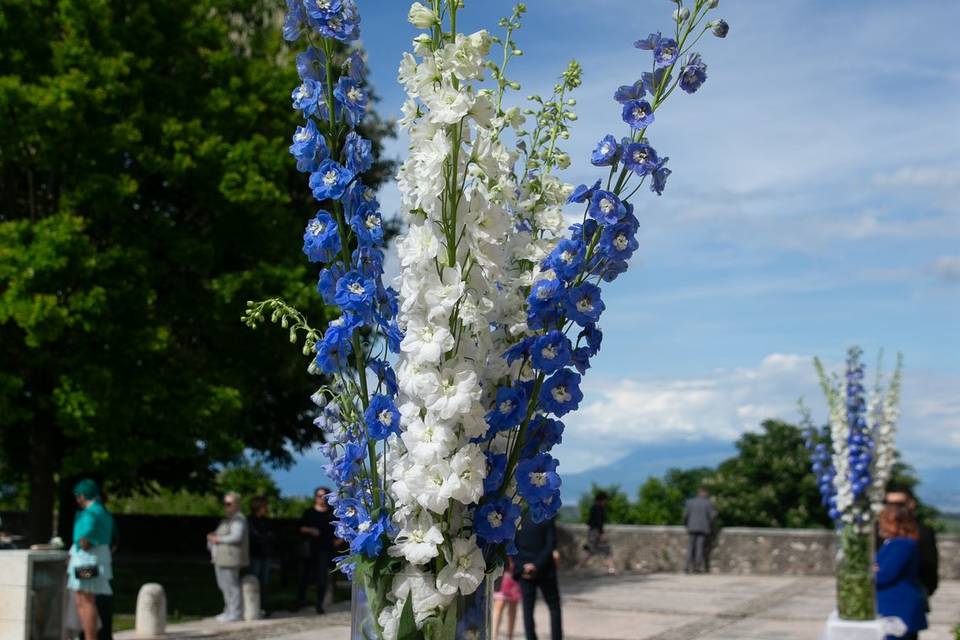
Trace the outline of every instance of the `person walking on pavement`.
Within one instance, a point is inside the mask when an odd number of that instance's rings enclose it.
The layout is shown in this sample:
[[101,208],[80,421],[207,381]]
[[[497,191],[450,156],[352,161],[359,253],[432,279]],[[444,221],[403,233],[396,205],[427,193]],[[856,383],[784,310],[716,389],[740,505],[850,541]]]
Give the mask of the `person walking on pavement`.
[[586,567],[592,557],[599,556],[605,559],[608,573],[612,575],[619,575],[613,560],[611,546],[604,533],[604,527],[606,520],[606,507],[608,500],[608,494],[603,491],[598,491],[595,496],[594,501],[590,509],[587,523],[588,527],[588,535],[587,542],[584,546],[585,555],[577,565],[578,569]]
[[240,578],[240,570],[249,565],[249,531],[246,519],[241,512],[240,495],[235,492],[229,492],[224,496],[223,503],[225,515],[215,531],[207,534],[207,539],[218,585],[223,595],[225,607],[224,612],[215,618],[221,622],[231,622],[243,620],[243,608]]
[[316,592],[316,613],[324,614],[324,602],[330,565],[334,550],[333,511],[326,500],[330,490],[325,487],[318,487],[314,493],[314,505],[305,510],[300,520],[299,533],[301,537],[301,549],[302,563],[298,592],[298,610],[306,603],[306,591],[311,578],[315,576]]
[[274,534],[272,524],[269,518],[269,504],[266,498],[262,496],[256,496],[250,500],[250,515],[248,519],[250,534],[250,573],[257,578],[260,590],[261,618],[269,617],[270,611],[268,604],[269,585],[271,566],[274,550]]
[[685,566],[685,573],[700,573],[706,570],[705,550],[707,538],[711,535],[717,515],[717,510],[709,498],[708,492],[705,487],[700,487],[696,496],[687,500],[683,513],[683,522],[688,534],[688,551]]
[[553,518],[540,523],[535,523],[528,512],[523,517],[515,541],[517,553],[513,558],[513,577],[520,583],[526,640],[536,640],[534,612],[538,588],[542,593],[550,614],[552,640],[562,640],[562,628],[561,605],[554,552],[557,546],[556,527]]

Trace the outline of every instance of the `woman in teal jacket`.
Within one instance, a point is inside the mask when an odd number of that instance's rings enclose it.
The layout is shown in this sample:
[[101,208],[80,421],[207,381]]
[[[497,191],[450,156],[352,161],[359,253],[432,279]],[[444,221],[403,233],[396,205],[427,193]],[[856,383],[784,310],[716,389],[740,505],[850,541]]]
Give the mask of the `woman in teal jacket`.
[[73,543],[70,550],[67,588],[73,592],[78,615],[84,634],[84,640],[96,640],[98,615],[95,599],[97,595],[111,595],[112,563],[110,545],[112,537],[112,519],[101,503],[99,489],[92,480],[81,480],[74,489],[78,510],[75,516],[73,531]]

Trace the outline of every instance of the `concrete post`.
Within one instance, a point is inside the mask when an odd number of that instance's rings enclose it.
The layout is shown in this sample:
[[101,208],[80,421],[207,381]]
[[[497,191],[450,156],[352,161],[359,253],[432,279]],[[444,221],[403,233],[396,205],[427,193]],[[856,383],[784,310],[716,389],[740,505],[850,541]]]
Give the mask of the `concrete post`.
[[243,603],[243,620],[250,621],[259,619],[261,607],[260,588],[258,579],[253,575],[248,575],[243,577],[241,584]]
[[152,638],[164,636],[166,632],[167,608],[165,593],[162,585],[155,583],[145,583],[139,590],[136,604],[135,627],[135,635],[139,638]]

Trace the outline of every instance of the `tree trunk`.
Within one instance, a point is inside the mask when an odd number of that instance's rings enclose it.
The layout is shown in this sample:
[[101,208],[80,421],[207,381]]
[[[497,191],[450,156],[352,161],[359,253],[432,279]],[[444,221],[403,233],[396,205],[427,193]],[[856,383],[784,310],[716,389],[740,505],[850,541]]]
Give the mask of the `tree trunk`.
[[49,426],[33,423],[29,437],[29,499],[27,519],[27,539],[29,543],[47,543],[53,534],[53,517],[56,494],[57,445],[54,439],[54,432]]

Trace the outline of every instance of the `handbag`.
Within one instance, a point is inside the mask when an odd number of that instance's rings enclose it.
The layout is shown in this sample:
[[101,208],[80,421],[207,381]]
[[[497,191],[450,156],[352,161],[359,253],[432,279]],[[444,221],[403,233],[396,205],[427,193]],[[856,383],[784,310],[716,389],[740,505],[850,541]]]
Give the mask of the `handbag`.
[[79,566],[74,568],[74,574],[77,579],[83,580],[87,580],[95,578],[99,576],[99,565],[86,565],[84,566]]

